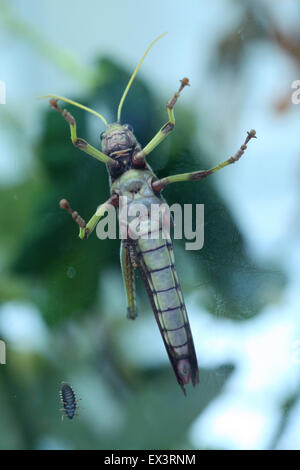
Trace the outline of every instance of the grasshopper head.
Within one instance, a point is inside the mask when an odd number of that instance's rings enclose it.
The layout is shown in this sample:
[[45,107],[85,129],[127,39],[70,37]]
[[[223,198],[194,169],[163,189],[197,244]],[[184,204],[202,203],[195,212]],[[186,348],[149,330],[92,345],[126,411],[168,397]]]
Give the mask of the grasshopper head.
[[122,125],[117,123],[109,125],[106,131],[102,132],[100,137],[101,139],[102,149],[103,153],[104,153],[112,158],[116,159],[132,155],[138,145],[137,141],[133,133],[133,130],[131,126],[127,124]]

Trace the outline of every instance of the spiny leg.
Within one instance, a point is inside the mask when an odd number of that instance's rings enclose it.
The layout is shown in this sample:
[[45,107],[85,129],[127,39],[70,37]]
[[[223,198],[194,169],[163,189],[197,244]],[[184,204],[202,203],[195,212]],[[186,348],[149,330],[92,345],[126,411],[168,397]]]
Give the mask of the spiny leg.
[[256,131],[253,129],[248,132],[244,143],[236,153],[236,154],[220,164],[213,168],[208,170],[199,171],[174,175],[169,176],[153,182],[152,187],[154,191],[158,192],[165,188],[168,184],[176,182],[185,181],[189,181],[203,179],[228,165],[232,164],[239,160],[242,156],[247,148],[247,144],[252,138],[256,138]]
[[77,211],[73,211],[69,203],[65,198],[60,201],[60,207],[65,210],[71,215],[73,219],[80,227],[79,236],[82,239],[87,239],[96,226],[99,221],[107,210],[108,206],[113,205],[115,208],[118,204],[118,195],[114,195],[104,203],[100,205],[95,213],[88,222],[87,225],[83,218],[79,215]]
[[64,118],[70,126],[71,138],[73,144],[76,147],[95,158],[104,163],[115,166],[119,165],[119,163],[106,155],[94,147],[89,144],[83,139],[77,137],[76,127],[76,123],[75,118],[66,110],[59,107],[57,99],[50,99],[50,106],[58,111]]
[[145,157],[161,143],[166,137],[174,128],[175,124],[175,118],[174,114],[173,109],[179,97],[181,92],[185,86],[189,86],[189,78],[184,78],[180,80],[181,84],[177,92],[175,92],[173,96],[167,104],[167,109],[169,120],[158,132],[144,148],[134,156],[134,161],[139,162],[144,161]]

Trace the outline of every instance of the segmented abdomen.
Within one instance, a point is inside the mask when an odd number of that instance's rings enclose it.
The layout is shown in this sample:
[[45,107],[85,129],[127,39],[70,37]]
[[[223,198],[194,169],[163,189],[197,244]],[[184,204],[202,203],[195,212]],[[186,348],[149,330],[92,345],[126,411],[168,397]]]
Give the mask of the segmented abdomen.
[[137,242],[136,248],[140,261],[141,269],[151,302],[154,309],[163,339],[178,381],[184,391],[184,384],[187,384],[191,378],[194,385],[199,382],[198,373],[198,366],[191,332],[183,297],[176,270],[172,244],[171,239],[144,239],[140,238]]
[[71,387],[71,386],[66,383],[63,382],[62,384],[60,393],[62,402],[66,415],[71,420],[74,416],[76,408],[76,397],[74,392]]

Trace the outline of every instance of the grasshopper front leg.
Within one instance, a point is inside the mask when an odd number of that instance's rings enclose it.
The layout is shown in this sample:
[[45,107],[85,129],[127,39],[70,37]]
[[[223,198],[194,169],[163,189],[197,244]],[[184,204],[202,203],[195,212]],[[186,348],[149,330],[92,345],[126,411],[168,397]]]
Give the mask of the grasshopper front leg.
[[79,215],[77,211],[73,211],[69,203],[65,198],[60,201],[60,207],[65,210],[71,215],[73,219],[80,227],[79,236],[82,239],[87,239],[96,226],[100,219],[102,218],[108,207],[108,206],[113,205],[114,207],[118,206],[118,200],[119,200],[117,195],[114,195],[104,203],[100,205],[95,213],[88,222],[87,225],[83,218]]
[[185,181],[191,181],[196,180],[203,179],[228,165],[232,164],[239,160],[242,156],[247,148],[247,144],[252,138],[256,138],[256,131],[253,129],[248,132],[244,144],[240,148],[235,154],[235,155],[213,168],[212,169],[193,172],[180,174],[176,175],[172,175],[153,182],[152,187],[154,191],[159,192],[165,188],[168,184],[176,182]]
[[143,161],[147,155],[155,149],[166,137],[174,128],[175,124],[175,118],[173,109],[179,97],[181,92],[185,86],[189,86],[189,78],[184,78],[180,80],[181,84],[177,92],[175,92],[172,98],[168,101],[167,105],[167,109],[169,120],[158,132],[144,148],[134,156],[134,160],[137,162]]
[[77,137],[76,124],[75,118],[66,110],[61,108],[58,104],[57,99],[51,99],[49,103],[51,107],[57,110],[64,118],[70,126],[71,138],[73,145],[93,157],[104,163],[115,166],[119,166],[119,163],[106,155],[94,147],[89,144],[84,139]]

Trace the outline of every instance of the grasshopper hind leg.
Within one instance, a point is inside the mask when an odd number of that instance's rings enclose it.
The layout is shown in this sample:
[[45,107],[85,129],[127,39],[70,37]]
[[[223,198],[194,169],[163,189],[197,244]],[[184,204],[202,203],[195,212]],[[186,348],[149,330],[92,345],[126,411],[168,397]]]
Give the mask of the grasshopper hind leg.
[[125,241],[121,241],[121,250],[120,255],[122,271],[123,279],[127,300],[127,318],[134,320],[138,315],[136,304],[135,279],[135,270],[137,266],[137,262],[135,254],[134,246],[130,244]]

